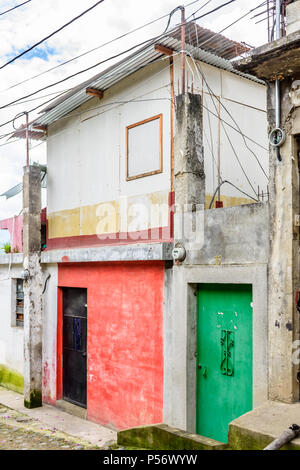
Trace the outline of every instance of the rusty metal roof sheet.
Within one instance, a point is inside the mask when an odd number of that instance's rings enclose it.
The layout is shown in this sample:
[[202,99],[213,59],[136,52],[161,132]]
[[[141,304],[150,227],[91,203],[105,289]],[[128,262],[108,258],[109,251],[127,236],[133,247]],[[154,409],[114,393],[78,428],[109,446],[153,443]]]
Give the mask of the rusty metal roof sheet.
[[[219,57],[230,60],[251,51],[251,47],[250,47],[244,43],[237,42],[229,39],[219,33],[215,33],[208,29],[201,27],[194,22],[189,22],[186,27],[186,41],[190,46],[198,47]],[[181,39],[181,32],[177,29],[171,36],[179,40]]]

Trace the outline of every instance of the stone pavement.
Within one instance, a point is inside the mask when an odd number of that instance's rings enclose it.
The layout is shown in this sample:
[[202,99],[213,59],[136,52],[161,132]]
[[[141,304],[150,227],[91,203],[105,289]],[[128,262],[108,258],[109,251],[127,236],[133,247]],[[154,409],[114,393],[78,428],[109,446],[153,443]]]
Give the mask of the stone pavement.
[[43,405],[43,407],[31,410],[25,408],[23,402],[23,396],[16,393],[0,387],[0,449],[43,449],[48,450],[59,449],[63,450],[107,448],[116,444],[117,437],[117,433],[112,430],[69,414],[54,407],[47,405]]

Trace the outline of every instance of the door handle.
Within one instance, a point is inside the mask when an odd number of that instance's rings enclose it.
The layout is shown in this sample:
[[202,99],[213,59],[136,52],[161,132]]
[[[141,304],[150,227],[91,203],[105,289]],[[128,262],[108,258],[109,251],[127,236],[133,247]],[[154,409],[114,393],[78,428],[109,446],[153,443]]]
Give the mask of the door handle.
[[82,354],[83,357],[87,357],[87,353],[85,352],[83,353]]
[[202,371],[202,374],[205,379],[207,378],[208,371],[206,366],[204,366],[200,364],[198,364],[198,369]]

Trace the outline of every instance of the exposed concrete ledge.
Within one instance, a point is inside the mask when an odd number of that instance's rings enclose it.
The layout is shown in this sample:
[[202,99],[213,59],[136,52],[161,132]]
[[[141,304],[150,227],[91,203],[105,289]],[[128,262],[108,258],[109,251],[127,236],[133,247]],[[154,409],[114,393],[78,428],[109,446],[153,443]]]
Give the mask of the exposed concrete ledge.
[[13,253],[11,254],[0,254],[0,265],[8,265],[11,263],[12,265],[21,264],[22,266],[23,262],[23,254],[21,253]]
[[[300,424],[300,403],[288,404],[270,401],[232,422],[229,427],[229,444],[231,449],[238,450],[262,450],[285,431],[293,424]],[[284,447],[283,450],[300,450],[300,436]]]
[[192,434],[163,424],[158,425],[148,426],[143,426],[127,430],[121,431],[118,434],[118,445],[122,445],[144,449],[163,450],[223,450],[227,448],[227,445],[202,436]]
[[42,253],[42,263],[46,264],[66,262],[74,263],[89,262],[107,262],[130,261],[168,261],[173,259],[172,257],[173,243],[166,243],[148,244],[129,245],[113,246],[94,248],[88,248],[64,250],[46,251]]
[[233,62],[233,67],[244,73],[251,73],[261,79],[273,80],[279,75],[284,77],[293,76],[300,71],[299,57],[300,41],[300,30],[270,43],[264,45],[253,50],[249,56],[239,61]]

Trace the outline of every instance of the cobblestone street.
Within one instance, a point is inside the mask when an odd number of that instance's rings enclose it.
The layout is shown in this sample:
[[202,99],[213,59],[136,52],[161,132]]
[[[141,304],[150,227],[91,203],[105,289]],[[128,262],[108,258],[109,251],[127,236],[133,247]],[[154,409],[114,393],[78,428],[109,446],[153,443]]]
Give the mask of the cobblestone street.
[[61,432],[54,428],[46,427],[40,424],[38,420],[31,419],[27,416],[13,410],[0,406],[0,450],[97,450],[99,448],[79,439],[73,437]]

